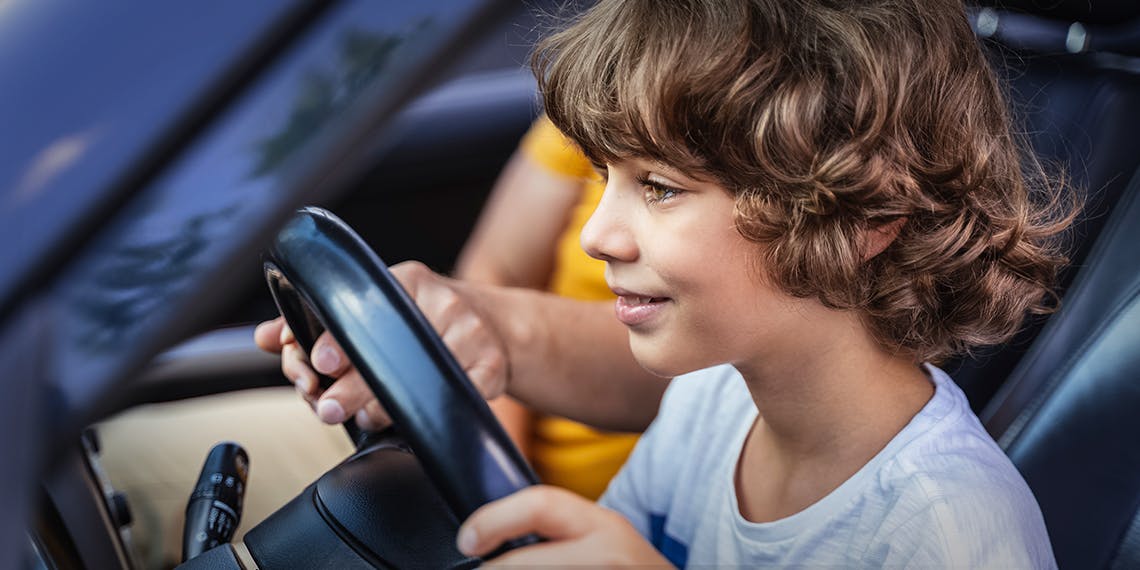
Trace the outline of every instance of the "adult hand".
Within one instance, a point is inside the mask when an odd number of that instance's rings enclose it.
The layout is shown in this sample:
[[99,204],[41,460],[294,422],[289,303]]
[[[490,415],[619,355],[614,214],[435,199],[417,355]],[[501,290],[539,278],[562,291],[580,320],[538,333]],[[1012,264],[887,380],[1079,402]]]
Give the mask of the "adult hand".
[[518,565],[528,567],[574,564],[588,567],[643,566],[668,567],[670,563],[619,514],[563,489],[541,485],[527,488],[477,509],[461,526],[457,539],[459,551],[468,556],[483,556],[493,551],[506,541],[530,534],[545,537],[546,542],[516,549],[494,559],[488,565]]
[[[483,311],[468,286],[460,282],[442,277],[418,262],[405,262],[392,267],[391,272],[403,286],[442,338],[478,389],[488,400],[504,393],[508,375],[508,356],[502,336],[483,315]],[[281,317],[260,324],[255,331],[255,340],[262,349],[282,354],[282,371],[314,409],[321,420],[330,424],[341,423],[353,415],[361,429],[378,430],[392,422],[343,351],[329,333],[321,334],[308,359]],[[317,372],[336,379],[329,388],[321,392],[317,378]]]

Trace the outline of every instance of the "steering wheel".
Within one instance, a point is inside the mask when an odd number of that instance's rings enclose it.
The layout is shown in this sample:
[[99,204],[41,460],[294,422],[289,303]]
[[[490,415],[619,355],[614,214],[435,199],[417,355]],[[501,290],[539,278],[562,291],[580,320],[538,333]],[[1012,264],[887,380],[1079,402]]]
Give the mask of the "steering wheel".
[[[390,416],[395,426],[454,515],[461,521],[484,504],[539,482],[450,351],[382,261],[346,224],[324,209],[309,207],[301,209],[279,234],[264,257],[264,271],[276,304],[305,352],[310,353],[317,336],[328,329]],[[512,547],[535,541],[532,537],[508,545]]]

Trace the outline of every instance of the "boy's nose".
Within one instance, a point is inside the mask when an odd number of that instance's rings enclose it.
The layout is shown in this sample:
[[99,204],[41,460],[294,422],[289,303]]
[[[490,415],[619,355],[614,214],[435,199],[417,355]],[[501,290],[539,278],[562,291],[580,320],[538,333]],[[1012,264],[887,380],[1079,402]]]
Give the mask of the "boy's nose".
[[624,203],[620,191],[614,187],[616,178],[611,177],[597,207],[583,228],[580,237],[581,246],[591,257],[604,261],[635,261],[638,256],[638,249],[630,225],[632,219],[631,212],[625,211],[628,204]]

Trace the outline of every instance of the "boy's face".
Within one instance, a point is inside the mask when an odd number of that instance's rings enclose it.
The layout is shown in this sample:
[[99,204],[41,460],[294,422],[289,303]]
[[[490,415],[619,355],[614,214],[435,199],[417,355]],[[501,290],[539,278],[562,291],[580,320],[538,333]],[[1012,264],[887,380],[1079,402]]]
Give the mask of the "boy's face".
[[760,246],[744,239],[734,227],[734,198],[718,184],[695,180],[653,161],[635,159],[608,165],[608,181],[599,206],[583,230],[580,242],[589,255],[607,262],[606,281],[619,298],[615,303],[615,316],[629,328],[633,354],[646,369],[663,376],[672,376],[722,363],[746,365],[792,342],[800,342],[806,332],[802,316],[795,308],[800,302],[768,285],[762,275]]

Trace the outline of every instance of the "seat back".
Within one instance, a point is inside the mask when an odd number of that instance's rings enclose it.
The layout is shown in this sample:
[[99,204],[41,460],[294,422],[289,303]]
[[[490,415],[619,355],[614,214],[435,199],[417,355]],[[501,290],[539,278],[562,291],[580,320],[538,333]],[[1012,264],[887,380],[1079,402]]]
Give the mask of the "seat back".
[[[1074,263],[1061,282],[1066,287],[1061,310],[1002,352],[963,366],[956,376],[970,383],[982,420],[1027,480],[1040,504],[1060,568],[1140,568],[1140,392],[1140,149],[1133,141],[1140,126],[1140,66],[1134,56],[1140,55],[1140,2],[1049,1],[1045,19],[1015,13],[1002,28],[998,11],[999,24],[986,24],[1000,40],[1019,49],[1008,53],[1014,91],[1030,120],[1033,144],[1042,158],[1066,162],[1073,183],[1088,190],[1086,212],[1072,234]],[[1065,46],[1053,53],[1038,56],[1024,51],[1050,45]],[[1119,53],[1074,53],[1105,44]],[[1000,387],[991,398],[980,388]],[[1019,3],[1032,9],[1037,3],[1027,0]],[[1063,32],[1050,41],[1048,31]]]
[[[1140,163],[1140,154],[1131,140],[1140,130],[1140,57],[1091,51],[1069,53],[1073,23],[989,8],[973,13],[980,36],[989,32],[989,43],[998,66],[1010,85],[1012,105],[1037,156],[1046,164],[1061,167],[1072,185],[1087,194],[1083,212],[1069,234],[1071,267],[1061,274],[1059,282],[1062,295],[1081,266]],[[976,412],[982,410],[1017,365],[1041,330],[1046,319],[1035,319],[1011,342],[998,348],[983,351],[973,357],[945,364],[945,368],[966,392]],[[1140,56],[1140,1],[1130,6],[1132,17],[1129,21],[1138,30],[1130,49]],[[1084,24],[1086,44],[1090,45],[1099,37],[1097,26]],[[1125,51],[1120,25],[1116,26],[1113,46]],[[1065,6],[1064,2],[1050,2],[1050,17]],[[1113,17],[1124,12],[1109,2]],[[1088,13],[1087,0],[1079,2]],[[1082,15],[1074,7],[1071,16]]]
[[1140,566],[1140,543],[1122,551],[1121,546],[1132,532],[1140,541],[1140,442],[1140,218],[1140,177],[1135,177],[1082,268],[1059,313],[1055,314],[1025,357],[982,414],[982,420],[1025,477],[1040,504],[1060,567],[1081,568],[1104,567],[1115,559],[1134,569]]

